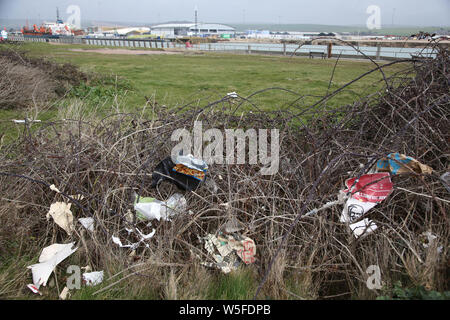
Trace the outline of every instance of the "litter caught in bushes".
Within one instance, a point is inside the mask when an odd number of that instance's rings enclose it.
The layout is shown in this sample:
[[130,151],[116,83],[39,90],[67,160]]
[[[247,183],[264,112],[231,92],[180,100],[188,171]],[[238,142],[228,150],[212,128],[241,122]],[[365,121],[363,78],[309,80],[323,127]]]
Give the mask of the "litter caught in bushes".
[[170,221],[174,217],[180,213],[185,212],[187,207],[187,202],[185,198],[181,194],[177,193],[170,197],[167,201],[161,201],[151,197],[140,197],[138,202],[134,203],[134,209],[136,210],[137,218],[141,220],[157,220]]
[[379,160],[376,165],[377,171],[382,172],[389,172],[394,175],[399,174],[411,173],[412,171],[421,174],[431,174],[433,170],[432,168],[428,166],[423,164],[411,157],[398,153],[391,153],[385,158]]
[[[69,256],[75,252],[79,248],[72,249],[74,242],[66,244],[54,244],[44,248],[39,258],[39,263],[27,267],[32,270],[33,283],[37,291],[41,285],[46,286],[49,277],[54,270],[57,265]],[[32,289],[29,285],[28,287]]]
[[347,189],[343,190],[344,193],[352,193],[345,204],[341,215],[340,222],[349,223],[349,226],[356,237],[373,232],[377,227],[374,222],[366,218],[361,221],[359,221],[367,212],[389,196],[393,189],[393,185],[390,178],[390,174],[386,172],[383,173],[367,174],[360,177],[359,179],[353,178],[346,180],[345,184]]
[[246,264],[250,264],[255,262],[256,246],[253,240],[249,238],[236,233],[230,234],[226,234],[219,232],[218,236],[211,234],[209,234],[205,237],[199,239],[205,242],[204,247],[210,255],[215,261],[215,263],[206,262],[202,262],[202,265],[209,267],[220,269],[223,273],[228,273],[238,268],[240,264],[240,260]]
[[186,191],[196,190],[200,183],[205,182],[206,174],[208,168],[207,164],[203,161],[195,158],[191,155],[183,156],[181,155],[176,158],[174,162],[170,156],[166,158],[157,165],[152,175],[152,182],[151,187],[154,188],[162,181],[167,180],[175,184],[179,188]]

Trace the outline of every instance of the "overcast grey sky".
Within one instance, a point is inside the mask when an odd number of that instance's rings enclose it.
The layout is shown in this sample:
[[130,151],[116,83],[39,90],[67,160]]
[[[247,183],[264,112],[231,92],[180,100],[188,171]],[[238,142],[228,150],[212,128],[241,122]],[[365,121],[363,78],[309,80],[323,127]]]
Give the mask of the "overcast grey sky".
[[143,22],[151,24],[168,21],[181,20],[194,21],[194,7],[198,7],[199,21],[204,22],[237,23],[284,23],[297,24],[364,25],[368,17],[366,10],[369,5],[378,5],[381,10],[381,25],[390,25],[393,17],[395,25],[440,26],[450,26],[450,0],[301,0],[0,0],[0,18],[19,19],[39,19],[54,20],[57,5],[63,19],[67,19],[66,9],[70,4],[78,5],[81,10],[81,19],[105,21]]

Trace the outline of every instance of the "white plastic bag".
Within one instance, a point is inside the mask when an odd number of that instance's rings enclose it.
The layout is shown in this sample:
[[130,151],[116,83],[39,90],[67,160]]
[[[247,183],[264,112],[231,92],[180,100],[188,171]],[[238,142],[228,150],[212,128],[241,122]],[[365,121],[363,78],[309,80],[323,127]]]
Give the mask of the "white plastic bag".
[[134,207],[137,213],[139,219],[144,220],[159,220],[170,221],[172,218],[180,213],[185,212],[187,207],[187,202],[183,195],[176,193],[170,197],[167,201],[161,201],[154,198],[147,197],[145,198],[140,198],[139,202],[135,203]]

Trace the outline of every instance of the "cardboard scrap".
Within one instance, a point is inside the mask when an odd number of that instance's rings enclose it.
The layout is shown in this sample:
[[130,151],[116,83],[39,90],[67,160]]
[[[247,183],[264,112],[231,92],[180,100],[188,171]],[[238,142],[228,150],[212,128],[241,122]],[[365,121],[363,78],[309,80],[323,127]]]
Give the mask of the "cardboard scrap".
[[[232,252],[234,251],[225,244],[227,243],[220,243],[216,236],[209,233],[207,236],[203,238],[205,242],[205,248],[215,261],[215,263],[202,262],[202,264],[208,267],[214,267],[220,269],[225,273],[228,273],[236,269],[239,265],[238,256]],[[219,254],[216,253],[216,248],[219,252]]]
[[205,241],[205,248],[210,255],[212,256],[216,263],[211,263],[203,262],[202,264],[209,267],[214,267],[220,269],[225,273],[228,273],[236,269],[240,263],[238,257],[246,264],[249,264],[255,262],[256,247],[253,240],[235,233],[226,235],[219,233],[218,237],[210,233],[202,239]]
[[54,244],[44,248],[39,258],[39,263],[26,267],[32,270],[33,283],[37,290],[41,285],[46,286],[48,279],[53,271],[57,265],[77,250],[79,248],[72,249],[74,242],[67,244]]
[[245,236],[244,240],[240,241],[236,247],[235,245],[235,249],[237,254],[245,264],[250,264],[255,262],[256,246],[253,240]]
[[72,203],[59,202],[51,204],[49,212],[47,214],[47,220],[51,216],[57,225],[66,231],[70,236],[74,229],[73,219],[73,215],[70,209]]
[[379,203],[385,199],[389,196],[393,189],[393,185],[391,181],[389,173],[376,173],[370,174],[362,175],[359,179],[355,178],[348,179],[344,184],[348,187],[343,191],[347,193],[351,191],[351,198],[353,198],[365,202]]
[[360,200],[352,198],[349,198],[345,204],[341,216],[340,221],[346,223],[352,223],[358,220],[366,213],[371,209],[376,206],[377,203],[369,202],[364,202]]
[[382,173],[366,174],[357,179],[358,178],[353,178],[346,180],[345,184],[347,188],[341,192],[344,193],[351,193],[344,206],[340,219],[341,222],[348,223],[355,237],[357,238],[364,234],[369,234],[377,229],[376,223],[366,218],[361,221],[359,221],[367,212],[389,196],[393,189],[393,185],[390,179],[390,175],[387,171]]
[[417,173],[422,174],[431,174],[433,170],[432,168],[428,166],[423,164],[411,157],[398,153],[391,153],[385,158],[381,159],[377,162],[376,167],[378,172],[389,172],[394,175],[399,174],[411,173],[411,170]]

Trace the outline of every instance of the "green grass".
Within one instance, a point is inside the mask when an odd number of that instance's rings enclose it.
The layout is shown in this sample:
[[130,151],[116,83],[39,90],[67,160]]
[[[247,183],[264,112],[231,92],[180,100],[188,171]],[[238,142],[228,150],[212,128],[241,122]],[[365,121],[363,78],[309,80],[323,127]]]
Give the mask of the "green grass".
[[257,287],[258,283],[252,270],[248,269],[239,269],[229,274],[220,274],[215,277],[208,288],[207,293],[207,299],[216,300],[248,300],[252,299]]
[[[145,96],[154,99],[160,104],[174,106],[205,99],[204,103],[224,97],[228,92],[234,91],[245,97],[256,91],[272,87],[284,88],[302,95],[316,96],[303,100],[306,105],[313,103],[326,93],[335,62],[334,59],[327,60],[254,55],[240,55],[213,53],[200,54],[158,55],[109,55],[94,53],[69,51],[74,48],[100,48],[95,46],[55,45],[40,43],[27,43],[22,46],[30,55],[44,57],[61,62],[69,62],[79,66],[85,71],[94,72],[113,77],[117,75],[126,79],[130,86],[124,102],[128,111],[138,111],[146,102]],[[374,67],[372,63],[365,61],[357,61],[341,60],[336,69],[330,90],[336,89]],[[377,72],[352,85],[344,92],[329,101],[330,106],[350,103],[362,96],[380,87],[372,84],[381,79],[381,74]],[[259,107],[266,109],[285,108],[298,96],[279,90],[267,92],[252,98]],[[1,110],[0,119],[9,119],[13,113]],[[394,67],[387,70],[390,74],[400,68]]]
[[[82,99],[84,104],[94,108],[103,115],[111,113],[115,93],[125,112],[139,112],[146,103],[146,97],[160,105],[171,107],[183,105],[188,103],[204,105],[222,98],[229,92],[236,92],[241,96],[246,97],[257,91],[269,88],[285,88],[295,93],[278,90],[270,90],[252,97],[251,101],[263,110],[286,109],[294,111],[313,104],[327,93],[330,80],[336,59],[323,59],[293,58],[276,56],[214,53],[165,55],[130,55],[116,54],[110,55],[88,52],[76,52],[69,49],[96,49],[105,47],[81,45],[54,45],[46,43],[24,43],[18,47],[27,51],[30,56],[43,57],[62,63],[72,63],[80,67],[83,71],[100,74],[106,81],[81,85],[68,94],[66,99],[51,102],[39,112],[38,120],[52,120],[61,108],[65,108],[74,98]],[[360,98],[381,88],[383,84],[381,72],[375,72],[353,84],[327,102],[330,107],[349,104]],[[337,89],[362,74],[374,68],[374,64],[369,61],[353,60],[340,60],[336,68],[329,92]],[[11,120],[34,116],[33,112],[22,110],[0,110],[0,134],[4,134],[4,144],[18,137],[18,130],[23,130],[23,125],[15,125]],[[384,70],[388,76],[405,66],[395,65]],[[294,106],[290,105],[300,95],[307,96]],[[248,103],[242,110],[250,108]]]

